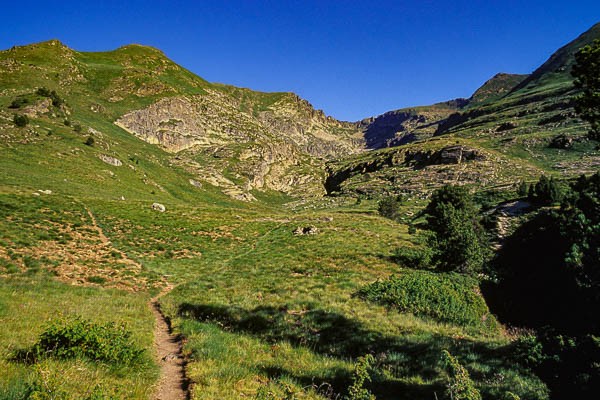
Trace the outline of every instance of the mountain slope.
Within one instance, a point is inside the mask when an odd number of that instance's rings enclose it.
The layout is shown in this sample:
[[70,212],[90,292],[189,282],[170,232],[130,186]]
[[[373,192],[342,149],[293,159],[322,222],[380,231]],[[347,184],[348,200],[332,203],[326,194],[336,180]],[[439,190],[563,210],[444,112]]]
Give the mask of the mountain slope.
[[[402,150],[379,150],[373,153],[353,156],[343,161],[329,163],[329,190],[355,196],[377,196],[382,190],[395,193],[411,193],[417,188],[429,190],[446,182],[456,182],[471,183],[478,187],[496,184],[508,186],[515,185],[521,179],[531,180],[535,176],[543,173],[563,177],[569,177],[585,173],[594,173],[600,165],[600,156],[594,143],[586,139],[587,124],[576,117],[573,106],[573,97],[577,94],[570,72],[575,52],[581,47],[600,37],[600,24],[596,24],[592,28],[558,51],[530,76],[499,74],[488,81],[474,93],[464,107],[438,120],[429,121],[429,126],[437,127],[433,135],[439,138],[428,139],[429,135],[413,136],[405,142],[422,139]],[[441,138],[450,147],[453,140],[457,145],[466,146],[482,153],[494,154],[496,158],[496,167],[492,169],[482,167],[480,163],[462,159],[445,166],[435,162],[430,149],[445,150],[434,141]],[[400,153],[420,154],[411,156],[430,161],[427,166],[388,161],[406,158],[390,155]],[[439,170],[439,173],[427,173],[427,169]],[[388,131],[399,130],[396,125]]]
[[[73,50],[54,40],[0,52],[0,81],[3,89],[0,93],[1,116],[5,122],[1,127],[7,140],[11,142],[26,134],[35,136],[38,143],[46,142],[47,131],[72,134],[73,138],[90,135],[97,141],[95,148],[77,147],[79,153],[97,152],[99,147],[104,147],[105,155],[119,159],[137,157],[133,154],[148,154],[148,148],[132,138],[131,134],[166,151],[157,156],[168,165],[180,165],[186,182],[188,178],[220,190],[237,200],[254,200],[253,190],[272,190],[293,194],[299,189],[306,194],[323,194],[321,159],[344,156],[361,151],[364,146],[361,132],[354,125],[338,121],[313,108],[308,102],[291,93],[264,93],[218,84],[209,83],[167,59],[160,50],[138,45],[129,45],[110,52],[84,53]],[[55,91],[63,104],[55,106],[47,104],[49,100],[35,93],[40,87]],[[27,128],[15,128],[11,122],[13,114],[29,114],[33,123]],[[30,101],[26,106],[12,109],[7,108],[15,101]],[[82,126],[78,133],[63,125],[66,118],[72,126]],[[81,182],[88,182],[91,175],[81,175]],[[53,169],[43,169],[44,174],[52,173]],[[80,164],[90,164],[81,157]]]

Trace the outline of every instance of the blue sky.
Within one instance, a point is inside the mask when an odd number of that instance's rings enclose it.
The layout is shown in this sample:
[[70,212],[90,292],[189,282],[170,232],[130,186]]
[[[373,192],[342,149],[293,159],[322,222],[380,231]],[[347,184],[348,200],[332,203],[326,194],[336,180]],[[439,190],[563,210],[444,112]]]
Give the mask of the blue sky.
[[600,21],[600,5],[599,1],[540,1],[536,0],[452,1],[333,1],[321,0],[285,1],[121,1],[103,0],[93,1],[14,1],[3,4],[4,23],[0,27],[0,49],[56,38],[72,48],[82,51],[110,50],[133,42],[157,47],[176,62],[211,82],[219,82],[265,91],[293,91],[336,118],[353,121],[403,107],[429,104],[458,97],[468,97],[485,81],[498,72],[530,73],[557,49]]

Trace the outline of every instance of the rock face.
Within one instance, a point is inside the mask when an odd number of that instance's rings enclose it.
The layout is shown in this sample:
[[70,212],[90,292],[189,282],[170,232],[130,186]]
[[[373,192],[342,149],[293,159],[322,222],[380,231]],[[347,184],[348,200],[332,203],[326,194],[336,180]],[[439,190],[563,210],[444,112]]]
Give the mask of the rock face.
[[[301,190],[316,194],[323,194],[322,182],[323,178],[321,159],[344,156],[363,151],[364,145],[361,132],[354,124],[338,121],[313,108],[308,102],[291,93],[274,94],[258,94],[251,92],[245,97],[238,98],[220,90],[206,89],[206,94],[191,96],[178,96],[165,98],[143,109],[130,112],[120,117],[115,124],[147,142],[159,145],[167,151],[178,154],[171,162],[182,167],[195,175],[197,183],[205,182],[218,187],[232,198],[244,201],[256,200],[249,191],[269,189],[291,194]],[[265,105],[264,96],[268,96],[269,104]],[[247,100],[248,96],[259,96],[253,100]]]

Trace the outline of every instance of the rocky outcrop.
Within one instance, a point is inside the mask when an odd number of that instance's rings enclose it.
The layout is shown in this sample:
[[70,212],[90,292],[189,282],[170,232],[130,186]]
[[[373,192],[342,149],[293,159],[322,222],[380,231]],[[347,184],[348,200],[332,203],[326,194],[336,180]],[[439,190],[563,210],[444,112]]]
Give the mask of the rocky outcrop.
[[367,176],[373,173],[400,168],[413,171],[420,170],[433,166],[439,166],[452,164],[456,165],[472,161],[485,161],[487,158],[486,154],[477,149],[462,145],[452,145],[434,149],[410,148],[400,148],[376,155],[364,161],[355,162],[340,168],[329,166],[328,171],[329,173],[325,181],[325,187],[328,193],[339,192],[343,183],[348,180],[357,175]]
[[109,156],[104,154],[98,154],[98,158],[104,162],[110,165],[115,166],[122,166],[122,162],[118,159],[114,157]]
[[[120,117],[115,124],[147,142],[158,145],[167,151],[180,154],[171,162],[183,166],[196,177],[197,181],[203,181],[222,188],[223,192],[234,198],[245,201],[255,200],[249,191],[269,189],[288,193],[308,189],[313,193],[323,194],[321,164],[317,159],[353,154],[363,150],[362,133],[352,124],[338,121],[313,108],[308,102],[292,94],[282,94],[278,100],[256,112],[242,112],[243,108],[255,108],[250,104],[219,90],[206,89],[206,94],[193,96],[179,96],[165,98],[143,109],[132,111]],[[190,161],[199,157],[203,159],[202,163]]]

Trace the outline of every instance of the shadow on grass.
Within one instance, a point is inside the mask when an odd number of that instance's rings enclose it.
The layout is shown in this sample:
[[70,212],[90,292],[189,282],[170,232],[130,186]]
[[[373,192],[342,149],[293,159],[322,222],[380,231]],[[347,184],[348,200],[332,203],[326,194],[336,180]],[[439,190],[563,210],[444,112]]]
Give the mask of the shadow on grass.
[[[367,354],[374,354],[376,361],[372,374],[373,378],[371,389],[378,399],[395,398],[434,398],[434,391],[440,395],[443,391],[441,351],[445,348],[466,364],[473,362],[484,366],[485,373],[474,371],[470,376],[479,381],[490,380],[498,368],[517,369],[510,357],[511,350],[509,346],[500,347],[436,334],[413,334],[392,336],[370,329],[362,323],[348,318],[338,313],[317,309],[296,311],[284,306],[280,307],[260,306],[250,310],[237,307],[209,304],[196,304],[184,303],[179,306],[178,315],[183,318],[192,319],[200,322],[217,323],[226,331],[253,335],[268,343],[286,341],[293,345],[307,348],[318,354],[345,360]],[[332,385],[336,393],[343,393],[352,381],[346,371],[332,371],[324,381],[311,376],[296,376],[292,373],[278,368],[268,368],[263,371],[272,377],[291,376],[304,385],[318,387],[326,383]],[[403,382],[414,377],[420,384],[408,384]],[[423,381],[436,383],[423,385]]]

